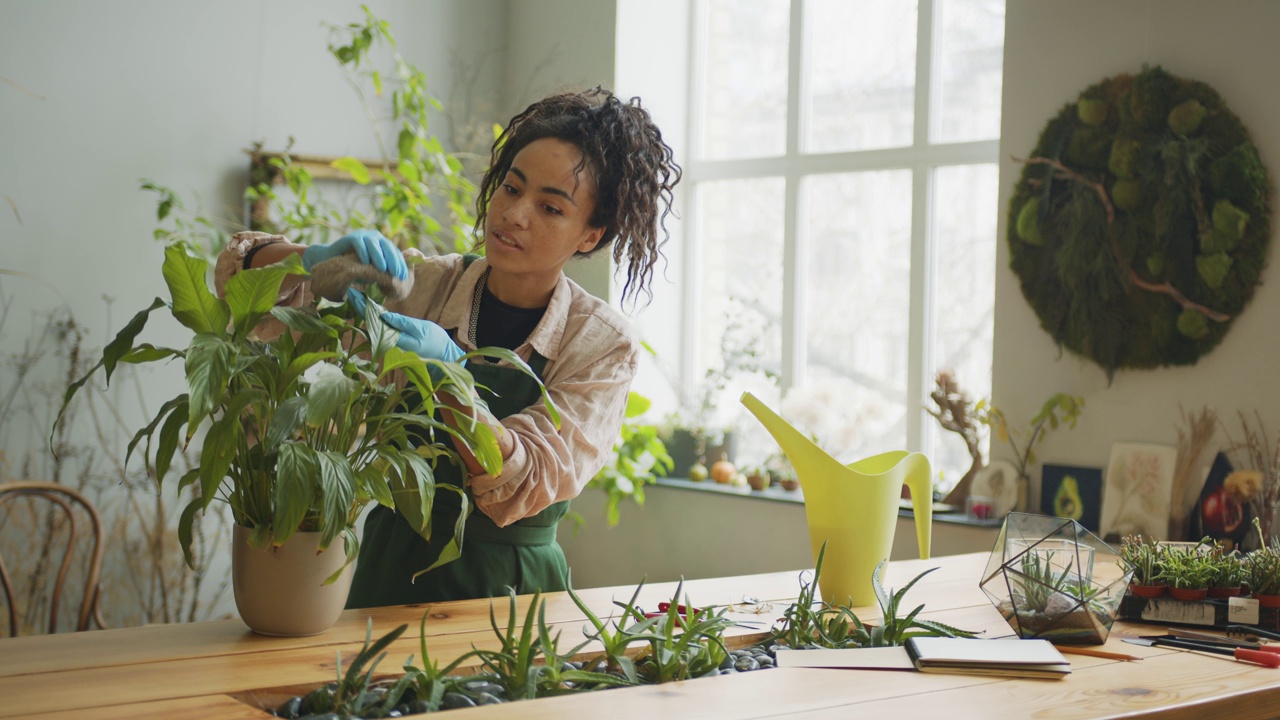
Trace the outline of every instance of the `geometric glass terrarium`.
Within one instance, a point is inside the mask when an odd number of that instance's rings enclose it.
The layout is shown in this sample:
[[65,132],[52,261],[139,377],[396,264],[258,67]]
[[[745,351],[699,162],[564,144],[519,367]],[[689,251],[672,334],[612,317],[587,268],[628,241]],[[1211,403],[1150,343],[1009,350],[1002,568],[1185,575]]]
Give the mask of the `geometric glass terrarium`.
[[1105,642],[1131,578],[1133,571],[1110,546],[1073,520],[1025,513],[1008,513],[979,585],[1000,613],[1021,638],[1041,638],[1064,644],[1097,645]]

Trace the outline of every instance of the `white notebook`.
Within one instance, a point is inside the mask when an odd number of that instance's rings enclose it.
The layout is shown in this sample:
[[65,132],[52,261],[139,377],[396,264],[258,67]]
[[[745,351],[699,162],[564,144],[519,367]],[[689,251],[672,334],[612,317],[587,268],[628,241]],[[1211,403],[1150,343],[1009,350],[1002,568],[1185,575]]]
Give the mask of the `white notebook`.
[[923,672],[938,672],[1027,677],[1060,678],[1071,672],[1070,663],[1049,641],[1041,639],[985,639],[930,637],[910,638],[905,644],[907,652],[916,668]]

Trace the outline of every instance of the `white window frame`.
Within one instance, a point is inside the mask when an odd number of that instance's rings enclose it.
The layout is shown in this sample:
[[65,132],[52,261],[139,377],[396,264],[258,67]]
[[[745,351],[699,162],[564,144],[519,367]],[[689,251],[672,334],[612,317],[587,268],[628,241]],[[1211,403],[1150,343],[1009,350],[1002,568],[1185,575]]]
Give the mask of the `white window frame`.
[[[807,362],[804,283],[807,240],[800,231],[799,190],[802,178],[821,174],[902,169],[912,170],[912,200],[910,293],[906,405],[917,410],[905,413],[907,448],[929,452],[938,433],[933,423],[926,423],[926,402],[937,368],[932,339],[935,327],[931,298],[934,273],[933,228],[933,170],[945,166],[998,163],[999,139],[949,143],[930,143],[937,120],[932,110],[939,98],[940,88],[935,86],[934,29],[937,12],[935,0],[918,0],[913,138],[911,145],[897,148],[827,153],[803,153],[800,148],[803,128],[804,53],[803,38],[806,0],[790,0],[786,143],[785,156],[711,161],[700,157],[698,122],[705,50],[697,41],[704,36],[705,2],[690,2],[689,39],[690,72],[687,137],[691,151],[684,168],[684,197],[695,198],[694,187],[702,182],[782,176],[785,181],[782,356],[780,379],[783,392],[801,382]],[[697,312],[692,311],[700,296],[700,242],[682,242],[682,312],[680,373],[687,398],[701,376],[696,360],[700,326]],[[697,207],[689,202],[683,219],[686,235],[697,231]]]

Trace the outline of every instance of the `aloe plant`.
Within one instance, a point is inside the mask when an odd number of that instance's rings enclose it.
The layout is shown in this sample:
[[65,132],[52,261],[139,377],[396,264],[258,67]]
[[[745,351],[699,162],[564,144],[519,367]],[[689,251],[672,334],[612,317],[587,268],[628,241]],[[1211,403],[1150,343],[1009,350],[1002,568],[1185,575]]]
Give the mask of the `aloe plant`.
[[[468,447],[488,473],[499,473],[502,458],[490,427],[461,414],[455,428],[434,418],[435,411],[455,412],[433,397],[444,392],[471,410],[481,405],[471,375],[459,364],[424,359],[395,347],[397,332],[378,319],[382,307],[371,301],[360,318],[345,304],[316,308],[275,307],[275,302],[285,278],[305,273],[296,255],[272,266],[240,272],[228,281],[224,298],[216,297],[206,285],[207,263],[176,244],[166,248],[162,271],[172,299],[159,299],[133,317],[106,348],[100,361],[65,392],[63,411],[79,389],[102,368],[107,383],[119,365],[181,360],[188,390],[164,403],[157,415],[131,439],[125,459],[145,440],[143,454],[158,483],[165,482],[174,454],[204,432],[198,465],[178,479],[180,489],[197,482],[200,491],[181,513],[177,533],[189,566],[194,516],[219,498],[229,504],[235,523],[251,530],[251,546],[281,545],[296,531],[319,532],[321,549],[343,535],[349,564],[356,557],[359,542],[353,527],[362,509],[372,501],[397,509],[424,538],[439,529],[452,533],[452,539],[433,567],[458,557],[469,504],[460,487],[435,483],[434,468],[438,462],[459,462],[451,437]],[[164,307],[193,334],[186,348],[157,347],[137,340],[153,311]],[[463,510],[454,528],[432,528],[431,508],[440,489],[459,494]],[[258,338],[256,327],[270,317],[288,330],[270,342]],[[483,354],[503,357],[532,375],[532,371],[510,351],[484,347]],[[428,428],[434,439],[413,448],[411,429]],[[408,379],[403,383],[392,382],[396,371]]]
[[904,616],[899,616],[899,609],[906,594],[920,579],[937,568],[931,568],[919,574],[897,591],[886,590],[882,582],[886,561],[881,561],[873,573],[872,582],[883,619],[881,625],[871,626],[866,624],[847,606],[816,601],[816,592],[825,554],[825,542],[819,552],[812,580],[801,579],[801,589],[797,601],[786,610],[773,632],[772,641],[797,649],[899,646],[912,637],[940,636],[947,637],[974,637],[975,633],[919,617],[924,608],[923,603]]

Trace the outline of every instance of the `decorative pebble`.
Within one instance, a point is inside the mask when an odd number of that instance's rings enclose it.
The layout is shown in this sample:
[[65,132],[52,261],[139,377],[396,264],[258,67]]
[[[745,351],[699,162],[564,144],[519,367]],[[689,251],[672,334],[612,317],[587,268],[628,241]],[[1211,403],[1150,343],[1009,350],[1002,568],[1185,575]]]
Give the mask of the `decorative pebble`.
[[485,692],[478,693],[477,705],[486,705],[501,704],[506,701],[492,694]]
[[741,672],[746,672],[756,670],[759,668],[759,664],[753,657],[741,657],[735,664],[735,669]]
[[451,692],[444,694],[442,701],[442,708],[451,709],[476,706],[476,702],[469,697],[461,693]]
[[300,696],[295,696],[288,699],[277,708],[275,712],[279,717],[292,719],[298,717],[303,698]]

